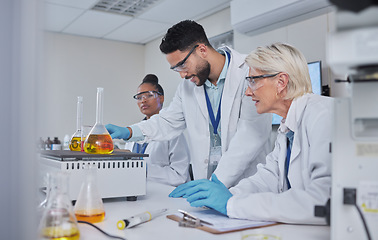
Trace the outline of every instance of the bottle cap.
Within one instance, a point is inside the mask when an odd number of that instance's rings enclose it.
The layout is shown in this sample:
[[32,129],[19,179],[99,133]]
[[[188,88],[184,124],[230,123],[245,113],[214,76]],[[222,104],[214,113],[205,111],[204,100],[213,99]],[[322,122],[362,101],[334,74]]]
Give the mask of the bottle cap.
[[125,229],[128,224],[129,226],[129,221],[127,220],[119,220],[117,223],[117,227],[120,231],[121,230]]

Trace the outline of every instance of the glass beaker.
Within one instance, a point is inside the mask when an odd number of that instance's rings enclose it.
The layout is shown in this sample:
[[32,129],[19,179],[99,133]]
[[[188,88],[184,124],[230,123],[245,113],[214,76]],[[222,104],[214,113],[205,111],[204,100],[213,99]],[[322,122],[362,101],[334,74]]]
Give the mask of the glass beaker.
[[49,181],[50,190],[49,197],[47,201],[47,206],[43,213],[39,227],[39,231],[41,239],[68,240],[77,240],[80,238],[80,234],[78,226],[77,221],[73,213],[72,204],[70,199],[68,195],[68,174],[63,172],[57,172],[50,175]]
[[84,150],[86,153],[97,154],[109,154],[113,152],[114,147],[112,139],[109,133],[103,124],[103,88],[97,88],[97,99],[96,118],[96,122],[85,140],[84,145]]
[[102,199],[99,193],[97,186],[97,169],[96,165],[89,164],[84,166],[85,180],[82,185],[80,191],[79,195],[75,204],[74,211],[76,218],[80,221],[85,221],[93,223],[100,222],[105,218],[105,212]]
[[81,130],[82,124],[83,105],[83,98],[82,96],[78,96],[77,99],[77,129],[76,131],[71,138],[70,142],[69,147],[71,151],[82,151],[82,144],[84,140],[82,138],[82,128]]

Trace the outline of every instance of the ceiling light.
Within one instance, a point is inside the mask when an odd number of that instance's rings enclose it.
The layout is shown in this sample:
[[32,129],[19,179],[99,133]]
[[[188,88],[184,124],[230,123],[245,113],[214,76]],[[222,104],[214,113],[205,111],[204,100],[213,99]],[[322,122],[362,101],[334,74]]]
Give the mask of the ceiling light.
[[133,17],[140,14],[145,11],[155,3],[161,0],[100,0],[91,8],[94,10],[98,10],[102,11],[116,13],[131,16]]

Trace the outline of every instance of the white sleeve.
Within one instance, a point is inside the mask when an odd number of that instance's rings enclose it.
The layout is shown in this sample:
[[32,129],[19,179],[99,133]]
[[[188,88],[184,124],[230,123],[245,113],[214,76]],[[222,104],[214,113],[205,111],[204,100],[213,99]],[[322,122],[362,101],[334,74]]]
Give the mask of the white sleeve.
[[174,186],[177,186],[186,182],[189,180],[189,169],[190,157],[188,148],[185,137],[182,133],[180,136],[169,141],[159,142],[151,142],[155,144],[159,144],[159,148],[154,148],[159,152],[150,152],[150,157],[149,164],[147,167],[147,175],[150,180],[156,180],[156,181]]

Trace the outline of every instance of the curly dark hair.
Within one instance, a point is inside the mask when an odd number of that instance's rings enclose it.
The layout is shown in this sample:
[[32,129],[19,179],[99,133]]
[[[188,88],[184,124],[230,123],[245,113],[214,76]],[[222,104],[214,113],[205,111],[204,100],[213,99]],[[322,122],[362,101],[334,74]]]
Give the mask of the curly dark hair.
[[169,28],[167,32],[163,38],[160,45],[160,49],[164,54],[168,54],[173,52],[177,50],[181,51],[185,51],[191,48],[196,44],[201,43],[211,47],[211,46],[205,32],[203,27],[199,24],[194,21],[190,20],[185,20],[180,22]]
[[154,86],[157,91],[158,92],[162,95],[164,96],[164,91],[162,87],[158,82],[158,77],[156,75],[152,74],[147,74],[142,81],[142,82],[139,86],[145,83],[148,83]]

